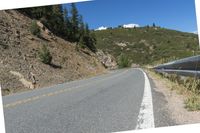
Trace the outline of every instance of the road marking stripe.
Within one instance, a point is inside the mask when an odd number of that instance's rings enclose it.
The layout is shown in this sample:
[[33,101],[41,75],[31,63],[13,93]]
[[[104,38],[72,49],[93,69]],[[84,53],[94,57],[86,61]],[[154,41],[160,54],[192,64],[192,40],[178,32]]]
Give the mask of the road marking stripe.
[[36,96],[29,98],[17,101],[12,103],[6,104],[3,106],[5,108],[14,107],[18,105],[23,104],[34,101],[47,97],[48,97],[60,94],[65,92],[72,91],[74,89],[81,88],[79,87],[84,87],[93,83],[95,82],[99,83],[97,82],[103,82],[101,81],[107,80],[111,78],[116,77],[123,74],[129,70],[126,70],[122,72],[112,76],[105,78],[104,79],[91,82],[90,82],[86,84],[73,87],[69,88],[62,89],[54,92],[48,92],[48,93],[37,96]]
[[6,108],[10,106],[10,104],[6,104],[5,106],[4,104],[4,108]]
[[148,78],[145,72],[141,69],[139,69],[143,72],[145,80],[144,91],[143,98],[140,109],[139,115],[138,117],[136,129],[141,129],[154,128],[155,126],[154,119],[153,108],[152,95],[150,83]]

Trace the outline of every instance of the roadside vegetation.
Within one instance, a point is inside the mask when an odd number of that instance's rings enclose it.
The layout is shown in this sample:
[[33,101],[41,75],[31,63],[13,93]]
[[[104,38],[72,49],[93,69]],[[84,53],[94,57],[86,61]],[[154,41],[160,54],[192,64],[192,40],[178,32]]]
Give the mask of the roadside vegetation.
[[184,95],[185,97],[185,102],[184,100],[185,107],[187,110],[192,111],[200,110],[200,79],[199,79],[192,77],[181,77],[175,74],[171,74],[159,73],[152,71],[153,72],[161,78],[165,78],[170,86],[171,90],[175,90],[176,91],[180,94]]
[[38,26],[36,21],[34,21],[36,20],[32,21],[30,28],[31,33],[36,36],[39,37],[41,36],[41,31],[39,26]]
[[130,67],[130,63],[128,58],[127,55],[126,55],[122,53],[118,58],[118,67],[121,68],[125,68]]
[[48,49],[46,45],[43,45],[40,51],[39,50],[39,54],[38,54],[41,61],[42,62],[45,64],[51,65],[52,57],[49,50]]

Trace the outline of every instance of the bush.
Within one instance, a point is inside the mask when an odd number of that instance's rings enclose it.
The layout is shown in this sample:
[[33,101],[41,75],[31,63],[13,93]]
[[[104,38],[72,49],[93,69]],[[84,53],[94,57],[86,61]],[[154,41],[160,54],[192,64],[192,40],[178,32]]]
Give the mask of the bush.
[[85,37],[83,36],[81,36],[79,41],[78,44],[81,48],[86,48],[86,43],[88,42],[85,41]]
[[96,46],[95,48],[96,41],[95,36],[92,34],[88,34],[90,35],[84,35],[80,37],[78,44],[81,48],[86,48],[86,47],[90,50],[95,53],[96,51]]
[[31,33],[36,36],[39,37],[41,36],[41,31],[39,26],[38,26],[36,21],[32,21],[30,28]]
[[43,45],[42,49],[39,51],[39,57],[41,61],[45,64],[49,64],[50,66],[52,59],[52,57],[49,51],[46,46],[47,45]]
[[191,78],[186,78],[188,79],[184,80],[184,85],[188,91],[189,90],[193,92],[193,93],[200,94],[200,79],[195,79],[197,78],[189,77]]
[[121,54],[119,57],[118,62],[119,68],[125,68],[130,66],[129,60],[127,56],[125,54]]
[[181,79],[181,77],[175,74],[168,74],[164,73],[166,74],[156,73],[163,77],[168,79],[171,82],[175,83],[177,85],[173,85],[172,83],[172,87],[173,89],[175,88],[182,89],[181,91],[180,89],[180,93],[182,93],[183,89],[188,89],[187,90],[186,92],[190,94],[187,95],[187,97],[184,102],[185,104],[185,108],[186,108],[190,111],[200,110],[200,79],[199,79],[195,77],[186,77],[183,79]]
[[175,74],[168,74],[167,77],[169,80],[178,84],[181,84],[182,83],[181,78],[179,75]]
[[185,100],[185,108],[186,108],[190,111],[200,110],[200,98],[197,96],[194,95],[190,97]]

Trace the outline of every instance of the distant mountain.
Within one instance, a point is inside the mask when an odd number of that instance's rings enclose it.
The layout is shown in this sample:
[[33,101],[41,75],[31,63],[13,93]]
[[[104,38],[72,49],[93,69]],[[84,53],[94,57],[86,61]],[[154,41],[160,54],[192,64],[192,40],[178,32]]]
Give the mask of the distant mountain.
[[97,41],[96,47],[112,55],[117,59],[122,52],[127,55],[131,63],[143,65],[147,64],[151,64],[153,65],[170,61],[172,60],[190,56],[195,55],[200,53],[198,43],[199,43],[197,34],[183,32],[167,29],[154,26],[155,27],[145,26],[147,27],[142,27],[128,28],[130,29],[120,27],[118,28],[104,30],[98,31],[94,31],[95,35],[96,35]]

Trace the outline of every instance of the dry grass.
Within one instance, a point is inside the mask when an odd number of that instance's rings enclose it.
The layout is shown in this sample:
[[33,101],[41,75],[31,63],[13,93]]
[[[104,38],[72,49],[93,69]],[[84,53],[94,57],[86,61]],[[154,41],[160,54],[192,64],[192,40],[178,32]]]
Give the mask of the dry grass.
[[185,108],[189,111],[195,111],[200,110],[200,80],[195,78],[189,77],[190,78],[181,79],[181,77],[174,74],[164,74],[156,73],[155,71],[149,70],[147,71],[150,73],[155,77],[160,80],[163,80],[166,84],[168,89],[169,87],[171,91],[175,91],[179,94],[184,96],[184,100]]

